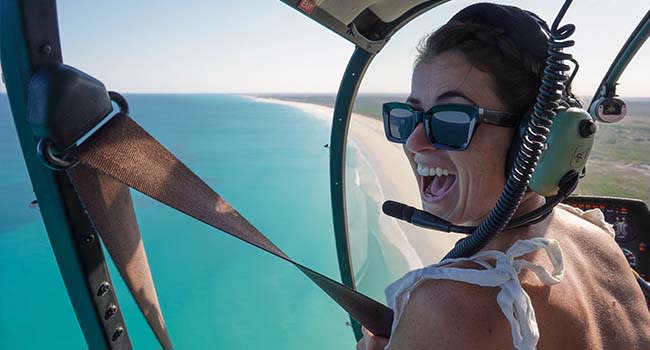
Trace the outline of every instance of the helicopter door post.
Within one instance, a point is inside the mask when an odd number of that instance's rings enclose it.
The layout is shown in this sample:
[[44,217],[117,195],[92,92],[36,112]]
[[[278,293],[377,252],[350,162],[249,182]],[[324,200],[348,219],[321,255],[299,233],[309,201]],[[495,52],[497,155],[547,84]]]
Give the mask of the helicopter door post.
[[[374,55],[362,49],[357,46],[350,59],[340,84],[335,103],[329,151],[330,151],[330,182],[332,213],[339,268],[343,284],[355,289],[354,272],[351,259],[348,232],[345,185],[346,144],[353,104],[362,78]],[[351,318],[351,323],[355,336],[359,340],[362,336],[360,325]]]
[[[79,323],[89,349],[131,349],[131,344],[108,271],[98,236],[74,191],[71,183],[63,172],[53,170],[44,166],[37,154],[37,136],[33,133],[27,120],[28,88],[33,74],[40,68],[46,65],[62,64],[62,59],[58,28],[56,4],[54,0],[5,0],[0,3],[0,55],[7,92],[19,140],[35,194],[37,199],[53,252]],[[47,318],[46,323],[57,322],[57,315],[51,314],[50,310],[42,310],[42,317]],[[44,286],[44,298],[48,295]]]

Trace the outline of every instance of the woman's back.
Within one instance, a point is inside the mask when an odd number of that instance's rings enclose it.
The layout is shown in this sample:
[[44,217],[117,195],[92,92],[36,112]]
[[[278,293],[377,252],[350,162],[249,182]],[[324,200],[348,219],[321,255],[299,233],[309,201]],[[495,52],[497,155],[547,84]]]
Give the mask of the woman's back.
[[[564,210],[556,210],[544,233],[546,237],[557,240],[563,250],[565,271],[562,282],[551,287],[539,287],[539,283],[528,271],[520,277],[525,289],[530,296],[535,310],[540,331],[540,340],[537,346],[541,349],[571,348],[576,349],[646,349],[650,348],[650,314],[643,295],[625,258],[613,239],[603,229]],[[531,260],[545,264],[543,255],[538,254]],[[529,229],[534,236],[535,225]]]

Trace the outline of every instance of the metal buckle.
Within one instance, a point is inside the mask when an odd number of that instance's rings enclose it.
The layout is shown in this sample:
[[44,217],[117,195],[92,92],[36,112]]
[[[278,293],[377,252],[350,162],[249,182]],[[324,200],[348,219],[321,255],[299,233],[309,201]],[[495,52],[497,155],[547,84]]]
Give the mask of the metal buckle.
[[128,103],[124,97],[120,94],[114,91],[108,91],[109,99],[113,102],[120,108],[120,112],[128,115],[129,113],[129,107]]
[[[37,155],[45,166],[50,169],[56,171],[61,171],[69,169],[75,166],[79,163],[79,160],[68,155],[69,151],[64,153],[56,152],[52,141],[42,137],[37,144]],[[129,105],[125,98],[120,94],[113,91],[108,92],[111,101],[115,103],[119,108],[119,113],[129,114]]]
[[46,167],[52,170],[59,171],[65,170],[73,167],[78,164],[79,160],[70,157],[64,154],[60,157],[53,149],[53,143],[48,139],[42,138],[38,141],[37,148],[37,154],[38,156]]

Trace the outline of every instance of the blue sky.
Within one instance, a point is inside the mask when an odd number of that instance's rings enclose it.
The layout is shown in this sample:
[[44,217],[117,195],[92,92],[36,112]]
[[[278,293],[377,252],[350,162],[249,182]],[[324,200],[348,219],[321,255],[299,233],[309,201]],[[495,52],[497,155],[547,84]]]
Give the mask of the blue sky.
[[[220,1],[117,0],[107,1],[85,1],[63,0],[58,2],[60,28],[65,62],[101,79],[110,89],[125,92],[202,92],[211,93],[302,92],[335,92],[353,46],[278,0]],[[570,51],[580,61],[581,69],[574,85],[575,91],[582,95],[591,95],[625,39],[650,7],[648,0],[575,0],[565,20],[578,26],[573,38],[578,43]],[[361,92],[408,92],[415,46],[422,37],[439,26],[461,8],[474,1],[454,0],[420,17],[397,33],[372,64],[361,87]],[[643,66],[642,62],[650,62],[650,43],[646,43],[622,78],[619,93],[628,96],[650,96],[650,65]],[[543,1],[504,1],[533,11],[549,21],[553,19],[563,0],[547,0]]]

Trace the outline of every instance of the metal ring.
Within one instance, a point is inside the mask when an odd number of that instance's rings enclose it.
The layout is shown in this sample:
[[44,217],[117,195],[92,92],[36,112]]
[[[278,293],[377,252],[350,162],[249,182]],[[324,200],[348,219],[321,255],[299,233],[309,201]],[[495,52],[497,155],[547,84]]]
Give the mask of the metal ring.
[[78,164],[79,160],[68,157],[64,155],[63,157],[58,156],[53,150],[53,145],[51,141],[47,139],[43,138],[38,141],[37,147],[37,153],[43,164],[47,167],[52,170],[59,171],[68,169],[73,167]]
[[109,91],[108,93],[111,101],[117,104],[120,109],[120,113],[121,112],[125,114],[129,114],[129,106],[127,101],[122,95],[118,93],[113,91]]

